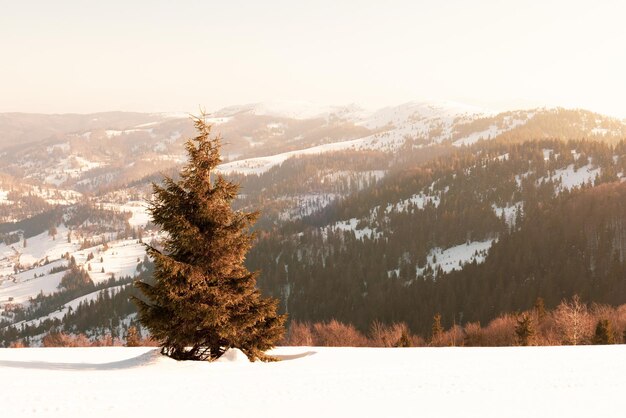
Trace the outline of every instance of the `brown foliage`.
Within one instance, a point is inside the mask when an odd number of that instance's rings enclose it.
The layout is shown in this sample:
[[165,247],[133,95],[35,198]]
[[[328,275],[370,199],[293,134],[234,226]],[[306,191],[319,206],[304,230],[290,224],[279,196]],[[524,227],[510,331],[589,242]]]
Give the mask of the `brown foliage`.
[[83,334],[73,335],[60,332],[53,331],[44,336],[42,340],[43,347],[88,347],[94,344]]
[[297,321],[292,321],[290,325],[287,333],[285,337],[285,344],[292,346],[314,346],[314,341],[313,334],[311,328],[311,324],[307,322],[302,323]]
[[503,315],[490,322],[487,327],[483,328],[483,338],[484,346],[512,346],[516,345],[517,339],[516,340],[515,328],[517,321],[515,316],[507,315]]
[[454,325],[453,327],[443,332],[440,336],[439,342],[441,346],[464,346],[464,338],[465,336],[462,327],[458,325]]
[[9,346],[9,348],[24,348],[28,347],[24,340],[19,340],[12,342]]
[[127,331],[125,335],[126,344],[124,344],[128,347],[136,347],[141,345],[141,336],[138,330],[135,326],[130,326]]
[[352,325],[342,323],[333,319],[327,323],[315,323],[313,326],[313,332],[315,344],[321,346],[343,346],[354,347],[367,346],[367,339]]
[[470,322],[465,325],[463,329],[464,333],[464,346],[481,346],[485,345],[484,340],[483,332],[481,327],[480,322]]
[[371,326],[369,336],[370,336],[369,345],[376,347],[390,347],[407,346],[414,346],[414,337],[411,333],[406,323],[394,323],[390,325],[387,325],[378,321],[374,321]]

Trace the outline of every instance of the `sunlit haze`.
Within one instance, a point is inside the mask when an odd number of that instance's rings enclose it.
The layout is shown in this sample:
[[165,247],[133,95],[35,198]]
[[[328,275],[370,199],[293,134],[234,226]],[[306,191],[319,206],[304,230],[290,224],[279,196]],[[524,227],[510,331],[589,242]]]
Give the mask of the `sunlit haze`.
[[3,2],[0,18],[2,61],[0,68],[0,112],[82,113],[113,110],[136,111],[196,111],[200,105],[210,110],[233,104],[281,100],[307,101],[325,104],[358,103],[367,107],[379,107],[414,100],[450,100],[499,109],[544,106],[580,107],[626,118],[626,57],[624,53],[626,5],[620,1],[504,1],[500,0],[458,1],[325,1],[305,2],[283,1],[74,1]]

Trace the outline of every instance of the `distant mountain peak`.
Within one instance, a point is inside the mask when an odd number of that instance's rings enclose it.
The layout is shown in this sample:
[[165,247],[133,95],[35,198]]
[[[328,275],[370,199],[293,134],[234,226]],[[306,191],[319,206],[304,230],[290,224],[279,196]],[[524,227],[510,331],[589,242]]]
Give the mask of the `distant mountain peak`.
[[218,117],[225,117],[245,113],[261,116],[281,117],[295,119],[309,119],[321,117],[327,117],[332,114],[343,114],[364,111],[358,105],[352,104],[344,106],[325,105],[321,105],[305,101],[269,101],[230,106],[221,109],[211,114],[211,116]]

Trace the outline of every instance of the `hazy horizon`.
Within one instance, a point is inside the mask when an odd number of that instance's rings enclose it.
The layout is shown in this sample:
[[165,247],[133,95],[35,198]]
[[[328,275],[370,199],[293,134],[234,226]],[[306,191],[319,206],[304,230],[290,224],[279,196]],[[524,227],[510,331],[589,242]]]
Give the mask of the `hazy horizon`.
[[227,3],[184,1],[173,4],[162,1],[86,3],[75,1],[15,3],[6,5],[0,18],[0,35],[5,41],[3,64],[0,68],[0,112],[53,113],[91,113],[109,111],[164,112],[194,112],[201,106],[211,111],[231,105],[272,101],[302,101],[326,105],[358,104],[368,108],[378,108],[413,101],[453,101],[498,110],[538,107],[582,108],[624,118],[626,60],[621,53],[626,30],[621,21],[626,7],[619,1],[532,1],[521,3],[486,0],[470,3],[456,0],[440,3],[425,1],[400,1],[382,6],[378,2],[319,2],[303,4],[274,0],[261,4],[236,1]]

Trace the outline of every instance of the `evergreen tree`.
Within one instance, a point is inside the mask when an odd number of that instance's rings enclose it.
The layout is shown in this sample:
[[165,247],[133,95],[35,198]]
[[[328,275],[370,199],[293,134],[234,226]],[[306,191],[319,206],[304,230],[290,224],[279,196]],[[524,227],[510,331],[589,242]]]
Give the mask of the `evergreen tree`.
[[140,335],[138,329],[134,326],[130,326],[127,331],[125,336],[126,342],[125,346],[130,347],[135,347],[140,346],[141,340]]
[[396,347],[410,347],[412,346],[408,331],[406,328],[404,328],[401,335],[399,339],[394,345]]
[[522,346],[527,346],[532,344],[535,331],[531,316],[527,314],[523,314],[517,321],[517,324],[515,328],[515,332],[517,337],[518,344]]
[[441,338],[441,337],[443,333],[443,328],[441,324],[441,315],[438,313],[436,313],[433,318],[432,331],[431,343],[433,344],[437,344]]
[[609,320],[605,319],[601,319],[597,323],[594,336],[592,342],[597,345],[602,345],[613,344],[615,343],[611,325]]
[[149,208],[153,221],[167,233],[162,250],[147,244],[147,252],[155,261],[154,286],[144,282],[136,282],[148,301],[137,299],[140,321],[161,344],[163,353],[177,359],[203,360],[219,358],[229,347],[239,348],[252,360],[258,359],[267,360],[263,352],[273,346],[283,334],[285,317],[277,314],[277,300],[262,297],[256,286],[257,273],[248,271],[244,265],[245,256],[251,245],[252,235],[247,231],[259,215],[255,212],[233,211],[231,202],[236,198],[239,186],[226,180],[218,174],[212,179],[212,172],[220,162],[220,137],[210,137],[210,127],[201,116],[193,120],[199,135],[186,143],[189,161],[182,171],[178,181],[166,176],[162,185],[153,184],[153,199]]

